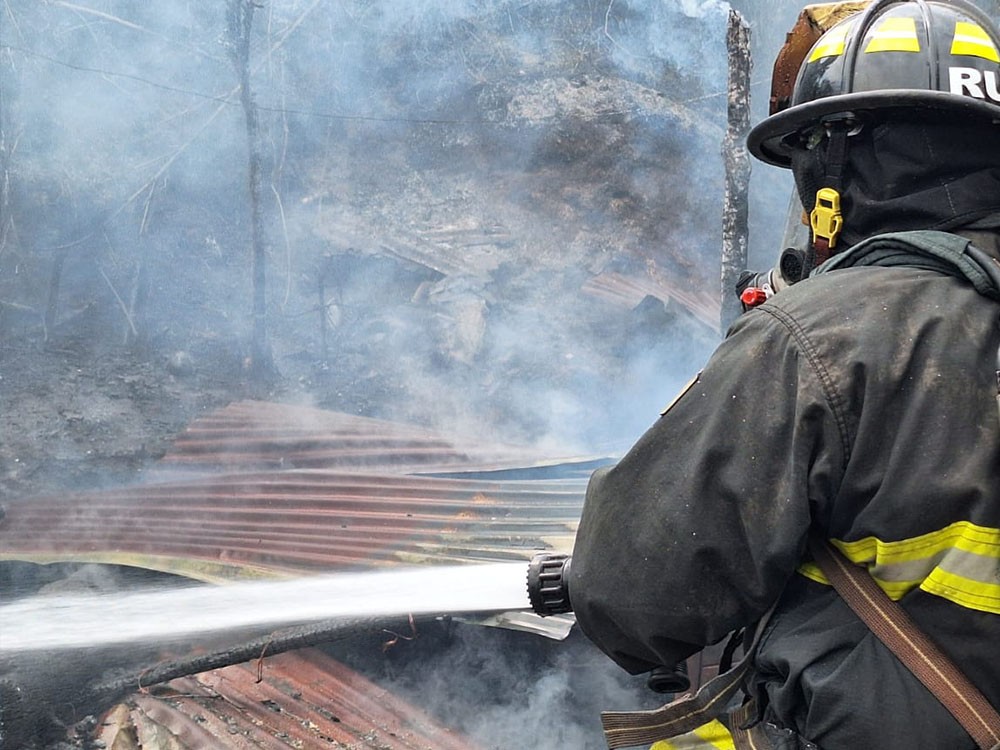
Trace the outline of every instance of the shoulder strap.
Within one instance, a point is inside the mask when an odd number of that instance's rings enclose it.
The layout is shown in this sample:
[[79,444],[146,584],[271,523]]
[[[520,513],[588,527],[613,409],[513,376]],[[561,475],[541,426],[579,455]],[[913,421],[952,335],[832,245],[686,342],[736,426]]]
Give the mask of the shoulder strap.
[[981,693],[946,655],[916,625],[902,607],[888,597],[867,572],[851,562],[825,540],[810,538],[810,549],[817,563],[836,590],[869,628],[953,715],[973,739],[981,750],[1000,750],[1000,716]]
[[683,696],[657,709],[614,712],[610,711],[602,712],[601,719],[606,741],[610,749],[642,746],[647,747],[651,744],[691,731],[720,716],[729,708],[731,699],[735,696],[750,668],[752,659],[749,654],[727,672],[712,679],[700,687],[695,694]]

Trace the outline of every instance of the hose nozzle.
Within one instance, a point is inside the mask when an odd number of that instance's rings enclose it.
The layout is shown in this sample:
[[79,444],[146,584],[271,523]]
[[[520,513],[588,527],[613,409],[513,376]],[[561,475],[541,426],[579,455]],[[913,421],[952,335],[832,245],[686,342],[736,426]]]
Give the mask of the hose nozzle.
[[570,600],[569,575],[571,556],[565,554],[543,553],[535,555],[529,563],[527,577],[527,587],[530,604],[535,613],[541,616],[546,616],[572,612],[572,607]]

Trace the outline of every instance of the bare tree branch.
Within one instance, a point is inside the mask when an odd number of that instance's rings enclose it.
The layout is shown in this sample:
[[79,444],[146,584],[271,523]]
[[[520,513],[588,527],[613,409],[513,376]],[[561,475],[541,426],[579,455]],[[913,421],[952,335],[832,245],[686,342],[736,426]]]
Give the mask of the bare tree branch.
[[64,0],[56,0],[55,5],[67,8],[79,13],[92,15],[111,22],[139,31],[149,31],[141,26],[116,16],[87,7],[67,2]]

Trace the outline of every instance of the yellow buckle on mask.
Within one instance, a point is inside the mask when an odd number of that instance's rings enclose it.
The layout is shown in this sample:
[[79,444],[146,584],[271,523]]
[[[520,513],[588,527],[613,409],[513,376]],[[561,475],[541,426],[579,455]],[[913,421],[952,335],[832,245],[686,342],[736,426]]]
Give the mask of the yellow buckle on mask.
[[814,243],[820,239],[826,240],[828,247],[832,249],[835,245],[843,226],[843,219],[840,208],[840,195],[838,191],[832,188],[822,188],[817,191],[815,206],[810,214],[810,226],[812,230]]

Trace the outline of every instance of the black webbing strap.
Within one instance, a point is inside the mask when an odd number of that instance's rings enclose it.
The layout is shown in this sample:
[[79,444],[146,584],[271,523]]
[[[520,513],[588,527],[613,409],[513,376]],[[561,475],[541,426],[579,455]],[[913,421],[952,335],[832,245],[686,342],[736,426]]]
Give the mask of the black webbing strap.
[[754,629],[754,636],[742,659],[730,669],[705,683],[692,695],[685,695],[657,709],[641,711],[613,712],[602,712],[601,718],[608,747],[612,749],[649,745],[693,730],[723,715],[730,706],[730,701],[744,683],[744,679],[751,668],[759,640],[773,611],[773,607],[762,618]]
[[608,747],[613,749],[647,745],[691,731],[722,715],[728,707],[731,698],[736,694],[750,666],[751,658],[745,657],[729,671],[703,684],[695,694],[685,696],[654,710],[621,712],[602,712],[601,719]]
[[[837,121],[829,124],[829,131],[825,163],[825,176],[823,187],[833,188],[840,194],[843,186],[843,172],[847,157],[848,140],[851,126],[848,121]],[[814,236],[808,255],[809,271],[829,259],[831,252],[830,242],[826,237]]]
[[810,541],[810,549],[815,560],[837,592],[872,632],[924,685],[953,715],[982,750],[1000,750],[1000,716],[981,693],[946,655],[917,626],[899,604],[889,598],[867,571],[852,563],[827,541],[813,537]]
[[756,720],[758,709],[756,699],[752,699],[729,714],[729,727],[735,750],[770,750],[775,746],[765,734],[763,724]]
[[825,164],[826,170],[824,187],[830,187],[840,192],[842,188],[843,169],[846,162],[848,138],[851,126],[848,121],[838,121],[830,124]]

